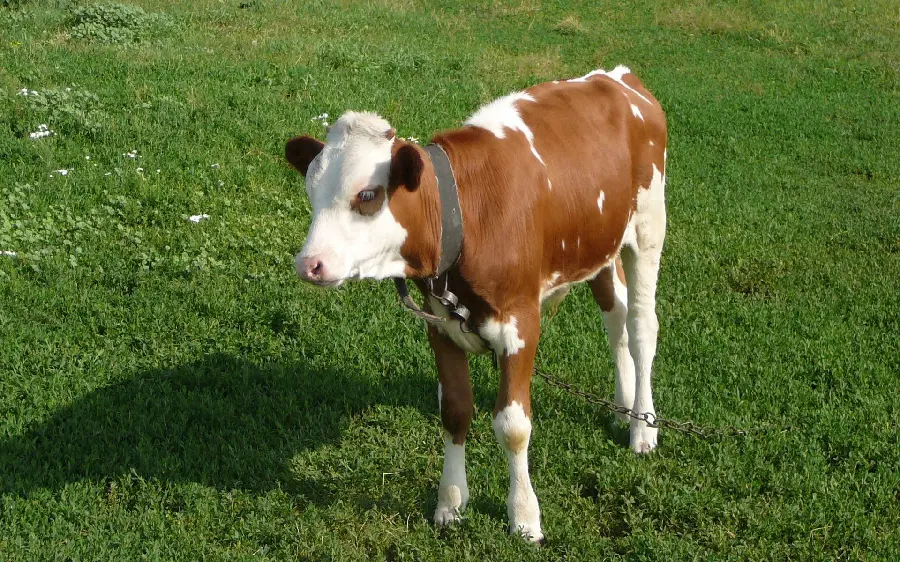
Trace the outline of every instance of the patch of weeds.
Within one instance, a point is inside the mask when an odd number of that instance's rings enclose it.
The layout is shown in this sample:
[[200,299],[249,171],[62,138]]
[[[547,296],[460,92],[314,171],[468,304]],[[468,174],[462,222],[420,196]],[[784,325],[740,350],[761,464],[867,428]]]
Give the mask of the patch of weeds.
[[777,266],[755,261],[739,260],[728,270],[728,284],[733,291],[748,297],[764,299],[774,298],[776,292],[772,285],[773,281],[778,277]]
[[70,31],[70,36],[75,39],[110,44],[127,44],[139,42],[153,36],[159,29],[167,26],[170,22],[165,16],[158,14],[148,14],[139,7],[123,4],[111,3],[79,7],[74,10],[69,21]]
[[27,135],[36,127],[31,121],[47,124],[56,131],[72,133],[82,133],[95,136],[102,128],[107,116],[97,95],[74,86],[60,89],[31,90],[23,89],[16,98],[23,100],[25,112],[20,110],[13,113],[26,113],[14,121],[14,133],[20,137]]

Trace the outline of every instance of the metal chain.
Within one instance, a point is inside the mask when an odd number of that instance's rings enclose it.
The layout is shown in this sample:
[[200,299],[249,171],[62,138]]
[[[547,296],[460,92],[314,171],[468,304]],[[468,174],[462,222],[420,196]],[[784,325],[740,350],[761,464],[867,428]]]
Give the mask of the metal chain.
[[548,383],[573,395],[580,397],[588,402],[599,406],[611,412],[628,416],[633,419],[646,422],[649,427],[668,429],[682,433],[708,439],[724,437],[737,437],[789,431],[793,430],[793,426],[775,427],[737,428],[730,425],[720,428],[715,428],[700,426],[690,421],[682,422],[659,417],[649,412],[638,412],[582,390],[569,383],[564,382],[555,376],[535,368],[534,372]]

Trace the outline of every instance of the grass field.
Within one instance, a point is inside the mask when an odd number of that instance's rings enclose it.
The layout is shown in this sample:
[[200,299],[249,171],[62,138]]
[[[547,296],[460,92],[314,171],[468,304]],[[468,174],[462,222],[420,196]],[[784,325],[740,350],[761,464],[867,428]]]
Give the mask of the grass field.
[[[887,1],[716,2],[456,1],[433,8],[424,1],[135,1],[138,11],[75,12],[81,1],[0,1],[0,521],[0,560],[601,560],[900,560],[900,22],[898,4]],[[442,460],[434,365],[421,325],[398,306],[390,283],[360,283],[327,293],[299,283],[291,265],[310,220],[301,178],[282,161],[283,141],[297,133],[325,133],[318,116],[356,108],[379,111],[405,136],[427,141],[433,131],[458,125],[482,103],[526,85],[627,63],[663,103],[669,118],[669,230],[659,290],[660,344],[654,374],[659,415],[716,426],[794,425],[794,431],[762,437],[705,441],[664,432],[656,453],[638,459],[612,417],[539,381],[534,386],[535,430],[529,457],[548,544],[539,549],[506,534],[507,465],[489,424],[498,376],[486,357],[472,360],[477,412],[467,449],[471,501],[462,526],[439,532],[431,524]],[[538,364],[604,396],[612,396],[613,368],[599,313],[587,290],[579,287],[545,328]]]

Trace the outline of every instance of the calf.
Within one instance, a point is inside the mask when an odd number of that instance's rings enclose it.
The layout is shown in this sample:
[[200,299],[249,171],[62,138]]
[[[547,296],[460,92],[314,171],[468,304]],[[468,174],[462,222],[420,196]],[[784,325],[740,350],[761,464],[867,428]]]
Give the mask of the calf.
[[[616,364],[616,403],[655,416],[651,387],[651,366],[657,345],[656,284],[666,225],[664,194],[667,131],[662,107],[626,66],[611,71],[596,70],[580,78],[544,83],[496,100],[479,109],[461,128],[435,135],[431,151],[399,138],[386,120],[372,113],[346,112],[328,131],[325,144],[306,135],[287,142],[286,159],[304,175],[313,213],[310,233],[294,264],[301,278],[321,286],[335,286],[349,279],[405,278],[414,280],[423,294],[429,315],[428,338],[435,355],[439,379],[438,394],[444,433],[445,456],[434,521],[441,526],[458,520],[469,498],[465,468],[465,441],[474,410],[466,352],[495,352],[501,371],[498,397],[493,412],[493,430],[508,459],[510,474],[508,509],[510,530],[536,542],[543,539],[538,502],[530,481],[527,453],[532,427],[530,384],[539,337],[541,304],[561,299],[572,284],[587,281],[603,316]],[[630,446],[635,453],[649,453],[657,444],[657,429],[631,419]],[[448,213],[461,213],[461,227],[449,226]],[[434,170],[448,163],[453,176],[441,178]],[[448,250],[447,239],[461,235],[461,246]]]

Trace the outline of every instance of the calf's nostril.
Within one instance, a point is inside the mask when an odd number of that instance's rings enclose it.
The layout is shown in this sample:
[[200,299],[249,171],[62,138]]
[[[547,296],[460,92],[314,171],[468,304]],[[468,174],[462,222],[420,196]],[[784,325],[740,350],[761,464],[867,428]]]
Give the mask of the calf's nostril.
[[318,275],[321,273],[322,267],[322,262],[317,260],[312,265],[311,263],[310,273],[314,275]]

